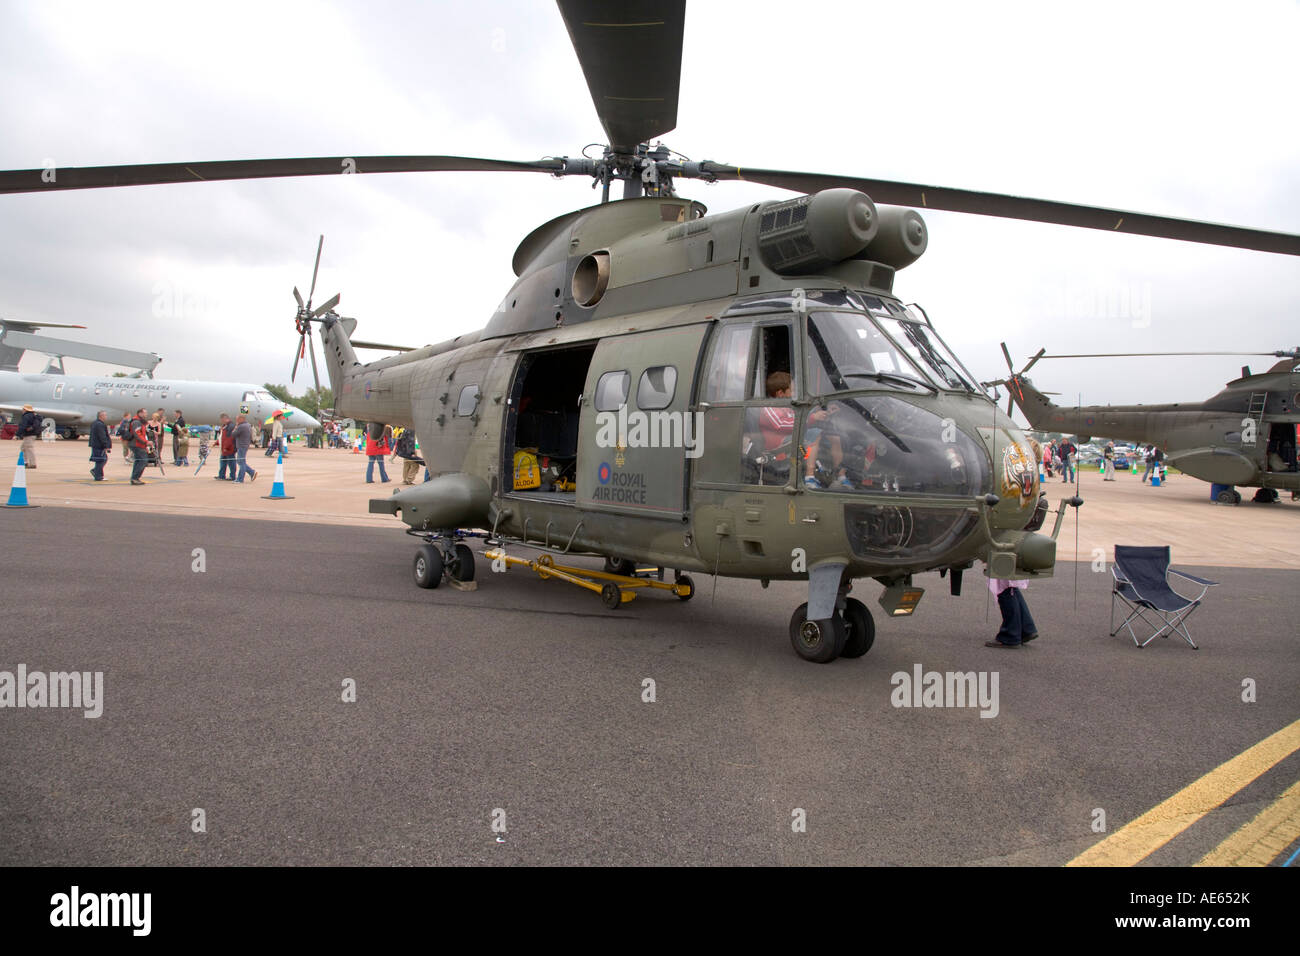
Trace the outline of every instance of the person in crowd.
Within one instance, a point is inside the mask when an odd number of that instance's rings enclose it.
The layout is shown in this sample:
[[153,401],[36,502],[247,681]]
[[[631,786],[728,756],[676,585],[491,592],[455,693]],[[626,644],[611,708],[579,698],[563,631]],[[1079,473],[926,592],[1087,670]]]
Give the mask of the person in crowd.
[[183,434],[188,436],[186,424],[181,410],[177,408],[172,425],[173,464],[179,466],[189,464],[183,460],[183,456],[180,451],[181,438]]
[[92,464],[91,473],[94,481],[104,481],[104,467],[108,459],[111,448],[111,439],[107,422],[107,412],[101,409],[97,414],[96,421],[92,424],[89,437],[90,457]]
[[1153,445],[1148,448],[1145,458],[1146,469],[1141,479],[1143,483],[1147,483],[1152,474],[1156,472],[1161,465],[1164,459],[1164,455],[1161,449]]
[[148,422],[149,435],[153,454],[158,461],[161,457],[163,444],[162,438],[165,432],[165,413],[161,408],[153,413]]
[[173,428],[175,455],[179,466],[188,467],[189,463],[188,454],[190,443],[190,437],[189,428],[174,421]]
[[17,430],[17,436],[22,442],[21,449],[26,469],[36,469],[35,440],[41,435],[41,418],[35,413],[32,404],[23,404],[23,412]]
[[130,426],[130,438],[134,459],[131,480],[131,485],[140,485],[147,484],[141,479],[148,462],[150,453],[154,450],[150,437],[150,420],[146,415],[145,408],[139,408]]
[[264,454],[269,457],[279,452],[283,452],[284,428],[284,418],[282,410],[276,410],[273,415],[273,419],[271,427],[271,439]]
[[387,483],[391,480],[387,475],[383,460],[390,451],[387,438],[391,431],[390,427],[385,426],[382,432],[376,437],[372,437],[368,431],[366,445],[364,450],[367,457],[366,483],[373,483],[373,473],[376,463],[378,466],[382,482]]
[[1103,468],[1105,475],[1103,480],[1108,481],[1115,481],[1115,450],[1113,442],[1107,442],[1103,454]]
[[234,435],[235,424],[227,413],[222,413],[216,439],[212,443],[214,447],[219,447],[220,455],[219,472],[215,480],[234,480],[236,472],[236,461],[235,457],[236,447]]
[[246,415],[242,414],[237,416],[234,434],[238,472],[235,483],[243,483],[245,475],[249,475],[249,482],[255,481],[258,472],[248,466],[246,461],[248,449],[253,440],[253,431],[247,420]]
[[416,437],[412,428],[402,429],[394,447],[393,459],[399,458],[403,459],[403,483],[407,485],[413,485],[424,461],[416,455]]
[[1069,438],[1063,438],[1058,445],[1058,454],[1060,459],[1063,483],[1073,482],[1075,478],[1075,472],[1074,457],[1077,453],[1078,449]]
[[118,425],[116,431],[117,437],[121,440],[124,462],[129,464],[132,459],[130,435],[130,430],[133,417],[128,413],[123,416]]

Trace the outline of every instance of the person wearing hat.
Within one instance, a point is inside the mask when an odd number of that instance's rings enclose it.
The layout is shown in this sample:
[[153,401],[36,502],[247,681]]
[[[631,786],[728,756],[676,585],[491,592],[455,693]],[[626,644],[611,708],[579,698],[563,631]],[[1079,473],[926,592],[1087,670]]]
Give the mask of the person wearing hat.
[[269,457],[277,452],[283,450],[284,420],[284,415],[283,410],[276,410],[273,414],[271,430],[271,440],[268,444],[265,455]]
[[16,434],[22,441],[22,450],[25,467],[32,469],[36,469],[35,446],[35,439],[41,434],[41,418],[35,413],[32,404],[24,404],[22,417]]

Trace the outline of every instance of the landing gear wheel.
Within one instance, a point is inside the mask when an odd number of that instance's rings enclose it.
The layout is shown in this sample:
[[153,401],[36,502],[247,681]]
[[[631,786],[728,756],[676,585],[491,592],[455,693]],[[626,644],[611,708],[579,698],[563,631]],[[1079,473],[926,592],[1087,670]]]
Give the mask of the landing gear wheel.
[[1233,492],[1233,499],[1232,503],[1235,505],[1239,505],[1241,503],[1242,499],[1241,493],[1235,490]]
[[675,577],[675,582],[678,586],[688,589],[683,593],[678,593],[676,596],[683,602],[688,601],[694,596],[695,592],[693,581],[689,576],[683,575]]
[[847,636],[840,656],[849,659],[861,657],[870,650],[874,642],[875,632],[874,620],[866,606],[856,599],[848,598],[843,615]]
[[606,573],[616,574],[624,576],[632,576],[636,573],[637,567],[636,563],[632,560],[613,557],[605,557],[604,568]]
[[608,582],[602,587],[601,594],[601,598],[606,607],[612,610],[618,609],[622,602],[622,598],[621,591],[617,585],[612,582]]
[[791,643],[796,653],[803,659],[818,663],[827,663],[839,655],[843,649],[847,634],[845,623],[838,614],[827,620],[807,620],[807,603],[803,603],[797,608],[791,618],[789,628]]
[[415,556],[413,570],[415,582],[419,587],[428,589],[437,588],[441,581],[444,567],[442,557],[439,551],[431,545],[425,544],[420,547]]
[[455,547],[455,559],[448,569],[453,579],[460,582],[470,582],[474,580],[475,570],[475,563],[473,551],[466,545],[459,543]]
[[1228,504],[1236,504],[1240,499],[1239,493],[1232,489],[1226,489],[1219,492],[1216,499],[1219,503]]
[[1257,503],[1272,503],[1279,500],[1279,496],[1277,490],[1270,488],[1259,488],[1254,492],[1253,501]]

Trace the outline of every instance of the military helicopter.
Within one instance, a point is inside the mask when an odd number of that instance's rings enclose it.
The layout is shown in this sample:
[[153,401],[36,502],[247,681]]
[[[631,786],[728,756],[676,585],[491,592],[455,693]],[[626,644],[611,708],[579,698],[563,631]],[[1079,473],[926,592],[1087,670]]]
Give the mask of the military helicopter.
[[[1049,355],[1043,348],[1017,373],[1004,342],[1002,348],[1011,373],[1005,383],[1009,391],[1008,411],[1013,400],[1034,429],[1075,432],[1084,442],[1096,435],[1157,445],[1180,471],[1212,484],[1211,497],[1220,503],[1239,504],[1243,498],[1234,486],[1255,487],[1254,502],[1277,502],[1280,491],[1289,490],[1294,499],[1300,491],[1300,471],[1297,467],[1296,445],[1300,424],[1300,348],[1271,352],[1185,352]],[[1270,356],[1281,359],[1266,372],[1253,374],[1248,365],[1241,368],[1241,376],[1227,383],[1223,390],[1203,402],[1146,405],[1061,407],[1054,404],[1033,386],[1026,373],[1040,359],[1064,359],[1189,356],[1198,355]]]
[[[471,535],[486,533],[494,568],[518,563],[596,591],[612,610],[644,588],[660,588],[686,601],[696,592],[687,572],[755,579],[808,581],[808,601],[794,610],[787,631],[796,654],[815,663],[862,656],[873,644],[876,624],[864,603],[849,595],[855,581],[871,577],[885,587],[879,601],[889,616],[911,615],[922,595],[913,578],[936,571],[960,594],[963,572],[979,560],[994,578],[1050,577],[1063,518],[1078,497],[1061,502],[1049,534],[1030,443],[946,344],[924,310],[894,294],[895,275],[925,253],[929,234],[916,206],[1300,255],[1300,236],[1056,202],[882,180],[691,161],[652,141],[676,126],[685,0],[558,1],[608,142],[601,155],[516,161],[448,156],[336,157],[90,167],[0,173],[0,192],[349,173],[467,170],[584,175],[601,187],[601,203],[556,217],[525,235],[512,260],[517,279],[480,331],[362,365],[355,353],[356,320],[299,298],[294,325],[316,369],[314,336],[318,328],[337,415],[415,428],[431,480],[370,502],[371,512],[397,515],[419,539],[412,575],[422,587],[476,585]],[[801,194],[717,214],[675,190],[681,179],[758,182]],[[555,554],[606,556],[602,573],[557,565]],[[505,553],[518,544],[543,551],[535,561]]]

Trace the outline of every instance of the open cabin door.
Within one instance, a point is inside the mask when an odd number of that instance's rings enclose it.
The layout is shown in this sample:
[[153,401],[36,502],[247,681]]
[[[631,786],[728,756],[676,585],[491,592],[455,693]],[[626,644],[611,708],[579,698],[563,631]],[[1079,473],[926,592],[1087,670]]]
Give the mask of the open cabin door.
[[679,520],[685,512],[688,462],[697,458],[704,446],[699,424],[701,417],[690,410],[701,345],[709,323],[603,338],[596,349],[588,372],[583,399],[576,501],[581,508]]

